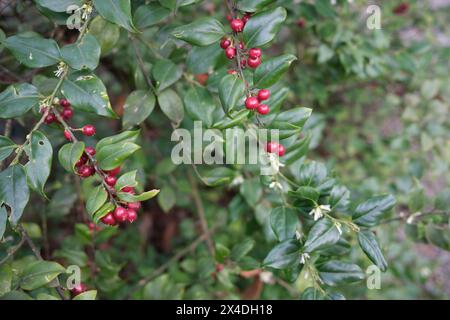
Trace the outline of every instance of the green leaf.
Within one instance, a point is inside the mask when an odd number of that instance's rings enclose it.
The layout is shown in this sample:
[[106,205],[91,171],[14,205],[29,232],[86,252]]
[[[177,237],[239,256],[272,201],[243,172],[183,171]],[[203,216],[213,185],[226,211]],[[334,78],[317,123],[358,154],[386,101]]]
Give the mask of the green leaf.
[[93,113],[111,118],[117,118],[117,116],[112,109],[106,89],[103,83],[96,75],[79,71],[70,75],[63,83],[61,91],[64,96],[71,102],[72,107],[76,110]]
[[154,190],[147,191],[142,193],[138,195],[133,195],[129,193],[120,192],[117,194],[120,199],[126,202],[140,202],[148,200],[154,197],[160,193],[160,189],[152,189]]
[[275,1],[276,0],[241,0],[237,2],[237,6],[240,11],[249,12],[254,12],[259,11]]
[[87,198],[86,203],[86,209],[89,214],[92,215],[96,212],[103,206],[106,201],[108,197],[108,194],[103,185],[99,185],[90,192]]
[[230,182],[234,179],[235,175],[235,171],[227,167],[217,167],[207,171],[203,176],[203,178],[205,182],[208,186],[216,186],[229,183]]
[[209,17],[204,17],[206,18],[195,19],[195,21],[189,24],[178,27],[173,30],[171,34],[176,38],[187,42],[193,45],[201,46],[205,46],[210,45],[220,40],[226,33],[223,25],[217,20],[213,18]]
[[247,239],[243,241],[243,242],[236,245],[232,248],[231,252],[230,259],[236,262],[240,261],[243,258],[253,249],[255,245],[255,241],[252,239]]
[[263,62],[256,70],[254,74],[254,83],[255,87],[260,88],[267,88],[273,85],[278,82],[281,78],[287,71],[293,61],[298,60],[295,56],[291,54],[286,54],[276,57],[272,58]]
[[[7,212],[5,208],[6,207],[0,206],[0,241],[2,240],[4,233],[6,229],[7,218]],[[1,290],[0,291],[0,296],[1,294]],[[1,284],[0,287],[1,288]]]
[[320,194],[315,188],[307,186],[303,186],[298,188],[296,189],[298,190],[292,191],[290,193],[291,195],[297,198],[310,201],[312,204],[318,201]]
[[9,37],[4,42],[5,47],[9,49],[16,59],[28,67],[33,68],[40,68],[53,65],[61,61],[61,56],[59,48],[56,42],[52,39],[45,39],[35,33],[29,33],[25,34],[21,34]]
[[160,4],[152,2],[148,4],[139,6],[134,14],[134,19],[136,26],[140,29],[146,28],[154,25],[159,23],[169,16],[170,12],[167,8],[162,7]]
[[156,100],[154,95],[150,90],[146,91],[142,90],[136,90],[131,93],[128,97],[125,103],[122,124],[124,128],[129,128],[135,125],[138,125],[147,119],[152,112],[154,108]]
[[206,127],[212,126],[213,118],[213,114],[216,108],[213,98],[207,89],[196,85],[192,85],[189,89],[185,95],[184,99],[184,103],[186,108],[187,113],[192,120],[199,120],[203,122]]
[[79,142],[65,144],[58,152],[58,157],[59,161],[65,170],[69,172],[73,173],[76,162],[81,158],[85,149],[85,145],[84,142],[78,141]]
[[46,198],[44,187],[47,180],[50,174],[53,154],[53,149],[51,143],[44,134],[39,131],[32,132],[31,141],[31,146],[27,153],[29,160],[25,167],[29,185],[30,187],[42,196]]
[[245,85],[243,81],[240,77],[236,77],[235,75],[226,75],[221,81],[219,85],[219,96],[224,112],[227,113],[233,110],[237,104],[239,100],[243,97],[245,89]]
[[12,140],[7,137],[3,136],[0,136],[0,161],[2,161],[8,157],[17,146]]
[[75,296],[72,300],[96,300],[97,292],[97,290],[89,290]]
[[274,39],[280,28],[282,23],[285,21],[287,14],[286,10],[280,6],[276,8],[272,9],[261,12],[251,17],[251,19],[247,22],[243,31],[244,41],[249,48],[254,47],[262,46],[270,42]]
[[270,251],[266,257],[263,262],[263,267],[269,267],[277,269],[281,269],[290,268],[295,266],[299,264],[300,260],[300,251],[301,247],[299,241],[294,239],[290,239],[282,242],[278,244]]
[[55,12],[66,12],[67,10],[70,6],[74,6],[81,7],[83,1],[81,0],[35,0],[36,3],[43,7]]
[[240,110],[235,112],[231,112],[230,115],[232,119],[225,117],[221,120],[213,125],[213,128],[216,128],[221,130],[224,129],[230,128],[238,125],[244,122],[247,118],[250,113],[250,111],[246,109],[245,109]]
[[302,165],[299,169],[298,181],[299,185],[304,186],[318,187],[327,177],[327,169],[325,165],[319,162],[313,161]]
[[102,139],[97,143],[96,148],[97,152],[98,152],[105,147],[109,146],[109,145],[128,142],[135,142],[139,136],[140,130],[136,130],[132,131],[125,131],[116,135],[108,137]]
[[318,266],[319,275],[322,280],[326,285],[333,286],[351,283],[363,280],[364,278],[364,273],[358,265],[337,261],[331,260],[333,261],[328,261],[322,265]]
[[442,211],[448,210],[448,209],[450,206],[450,188],[446,188],[446,189],[441,190],[436,197],[434,203],[435,210],[444,210]]
[[156,88],[157,86],[158,91],[162,91],[170,86],[180,79],[182,75],[182,70],[175,64],[170,60],[166,59],[162,59],[157,61],[154,65],[152,69],[152,77],[157,83]]
[[344,186],[339,185],[335,185],[332,189],[330,195],[329,203],[332,209],[341,212],[346,212],[348,209],[350,202],[350,191]]
[[188,71],[194,74],[208,73],[213,71],[218,64],[224,57],[223,51],[217,43],[213,43],[212,45],[201,47],[196,46],[191,49],[188,54],[186,60],[186,64]]
[[101,54],[104,55],[113,49],[118,41],[120,37],[120,27],[114,24],[107,21],[100,16],[96,16],[92,21],[89,26],[89,34],[91,34],[95,37],[101,48]]
[[361,248],[370,260],[377,265],[380,270],[384,272],[387,268],[388,264],[380,248],[377,240],[374,234],[369,230],[361,230],[357,235],[359,244]]
[[99,223],[100,219],[102,218],[110,212],[112,212],[115,208],[114,204],[111,202],[107,202],[99,209],[94,213],[93,218],[94,223]]
[[94,7],[103,18],[120,26],[131,32],[138,32],[133,23],[131,15],[131,11],[130,0],[93,0]]
[[51,282],[61,273],[65,272],[65,268],[64,268],[59,264],[55,262],[43,261],[36,261],[26,266],[23,272],[22,276],[20,280],[20,287],[24,290],[34,290],[43,286]]
[[270,224],[273,231],[276,236],[277,240],[281,242],[295,237],[296,230],[298,223],[298,219],[293,209],[283,206],[272,209],[270,216]]
[[328,218],[323,218],[315,223],[309,232],[303,249],[304,252],[310,253],[319,249],[325,248],[336,243],[339,240],[340,236],[339,230],[337,228]]
[[0,94],[0,118],[6,119],[13,118],[21,116],[30,110],[34,106],[38,104],[39,100],[39,94],[37,90],[33,85],[26,83],[16,84],[10,86]]
[[10,218],[10,222],[14,225],[16,225],[23,213],[23,211],[28,202],[29,198],[29,189],[27,184],[25,170],[21,165],[17,164],[9,167],[7,169],[0,173],[0,203],[6,203],[11,209]]
[[372,227],[377,225],[381,220],[386,212],[390,210],[394,207],[396,200],[392,195],[384,195],[380,196],[374,197],[358,205],[353,214],[352,218],[354,223],[360,226],[367,227]]
[[122,142],[114,144],[105,146],[98,150],[96,156],[97,162],[101,169],[106,170],[111,170],[119,166],[129,157],[135,152],[140,149],[140,146],[134,143],[130,142]]
[[291,165],[304,156],[305,156],[309,149],[309,145],[311,140],[312,135],[311,132],[307,132],[304,138],[301,139],[297,141],[293,144],[286,148],[286,153],[283,157],[283,161],[285,165]]
[[284,139],[296,134],[300,133],[305,123],[309,118],[313,109],[308,108],[299,107],[280,112],[270,124],[270,129],[279,129],[279,135],[280,139]]
[[159,194],[157,201],[162,210],[166,213],[170,211],[170,209],[172,209],[176,202],[176,195],[172,188],[168,186],[164,186]]
[[255,177],[256,178],[247,179],[241,184],[240,188],[240,192],[246,201],[251,207],[255,207],[261,198],[263,194],[263,191],[261,186],[260,179]]
[[161,109],[166,116],[173,122],[177,125],[183,120],[184,116],[184,112],[183,103],[177,93],[171,89],[167,89],[158,95],[158,102]]
[[138,184],[138,182],[136,180],[136,176],[137,170],[133,170],[124,174],[119,177],[115,185],[114,186],[115,190],[119,191],[126,186],[132,187],[136,187]]
[[100,46],[96,39],[93,35],[87,34],[81,39],[75,43],[64,46],[61,50],[62,59],[72,68],[78,70],[86,69],[94,70],[98,66],[101,50]]
[[422,187],[415,187],[408,195],[409,199],[408,200],[408,207],[410,212],[413,213],[420,212],[418,211],[422,210],[425,205],[425,196],[424,191]]

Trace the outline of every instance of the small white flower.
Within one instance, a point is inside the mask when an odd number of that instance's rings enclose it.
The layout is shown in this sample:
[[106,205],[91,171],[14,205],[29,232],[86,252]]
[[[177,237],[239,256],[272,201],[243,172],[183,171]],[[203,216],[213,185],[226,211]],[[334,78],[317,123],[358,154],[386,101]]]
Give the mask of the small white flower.
[[307,253],[302,253],[300,260],[300,261],[301,264],[305,264],[306,262],[310,257],[311,256]]
[[313,215],[314,217],[314,221],[316,221],[323,217],[325,213],[327,213],[331,211],[331,209],[330,205],[319,205],[312,209],[309,213],[309,215]]
[[55,76],[59,78],[64,72],[65,68],[65,64],[64,62],[60,62],[58,65],[58,67],[56,71],[54,71]]
[[232,186],[236,186],[241,185],[244,181],[243,177],[241,175],[236,177],[232,180],[231,185]]
[[269,188],[273,189],[277,189],[282,190],[283,188],[281,184],[281,183],[278,182],[278,181],[274,181],[269,184]]
[[301,239],[301,233],[297,230],[295,231],[296,239],[299,240]]
[[340,235],[342,235],[342,233],[341,224],[338,222],[336,222],[334,223],[336,228],[337,228]]
[[274,282],[273,274],[271,272],[267,271],[262,271],[259,276],[261,281],[264,283],[271,284],[275,283]]

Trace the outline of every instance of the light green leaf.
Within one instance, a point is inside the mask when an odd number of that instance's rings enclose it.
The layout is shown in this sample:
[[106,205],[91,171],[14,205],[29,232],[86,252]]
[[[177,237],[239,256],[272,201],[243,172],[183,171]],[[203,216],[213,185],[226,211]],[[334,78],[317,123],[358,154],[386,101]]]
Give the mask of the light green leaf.
[[131,93],[128,97],[125,103],[122,124],[124,128],[129,128],[135,125],[138,125],[147,119],[152,112],[154,108],[156,100],[154,95],[150,90],[146,91],[142,90],[136,90]]
[[208,170],[203,176],[203,178],[205,182],[208,186],[216,186],[229,183],[233,180],[236,174],[235,171],[227,167],[219,167]]
[[232,248],[230,257],[233,261],[237,262],[241,260],[243,258],[253,249],[255,245],[255,241],[252,239],[247,239],[242,242],[238,244],[237,244]]
[[37,90],[33,85],[26,83],[16,84],[10,86],[1,93],[0,94],[0,118],[4,119],[13,118],[21,116],[30,110],[34,106],[38,104],[39,100],[39,94]]
[[86,69],[94,70],[98,66],[101,50],[100,46],[96,39],[93,35],[87,34],[81,39],[75,43],[64,46],[61,50],[61,54],[64,61],[72,68],[78,70]]
[[82,156],[85,149],[85,145],[84,142],[79,141],[75,143],[67,143],[59,150],[58,155],[59,162],[60,162],[64,169],[71,173],[74,172],[74,168],[76,163]]
[[89,290],[75,296],[72,300],[96,300],[97,292],[97,290]]
[[391,195],[384,195],[380,196],[374,197],[358,205],[353,214],[352,218],[354,223],[360,226],[367,227],[372,227],[377,225],[381,220],[384,217],[385,213],[393,208],[396,202],[395,198]]
[[104,204],[108,198],[108,194],[103,185],[99,185],[90,192],[87,198],[86,203],[86,209],[89,214],[92,215],[98,211]]
[[270,224],[273,231],[276,236],[278,241],[283,241],[294,238],[296,231],[298,223],[298,219],[294,210],[287,207],[282,206],[272,209],[270,216]]
[[0,136],[0,161],[2,161],[8,157],[17,146],[12,140],[7,137],[3,136]]
[[43,286],[51,282],[61,273],[65,272],[65,268],[64,268],[59,264],[55,262],[43,261],[35,261],[27,266],[24,270],[22,276],[20,280],[20,287],[24,290],[34,290]]
[[95,37],[99,44],[101,48],[101,54],[104,55],[106,54],[114,48],[120,37],[120,27],[114,24],[109,22],[100,16],[96,16],[92,21],[89,26],[89,34],[91,34]]
[[138,195],[133,195],[129,193],[120,192],[117,194],[120,199],[126,202],[140,202],[148,200],[154,197],[160,193],[160,189],[152,189],[154,190],[147,191],[142,193]]
[[97,151],[96,158],[101,169],[106,170],[111,170],[119,166],[129,157],[135,152],[140,149],[140,146],[134,143],[128,142],[118,143],[102,147],[101,149]]
[[168,9],[163,7],[157,3],[153,2],[148,4],[139,6],[134,14],[134,19],[136,26],[140,29],[146,28],[159,23],[169,16],[170,12]]
[[130,131],[125,131],[116,135],[108,137],[102,139],[97,143],[96,148],[97,152],[98,152],[105,147],[114,144],[129,142],[135,142],[139,136],[140,130],[132,130]]
[[237,2],[237,6],[240,11],[247,12],[254,12],[259,11],[275,1],[276,0],[241,0]]
[[136,180],[136,176],[137,170],[133,170],[133,171],[128,172],[120,176],[115,185],[115,190],[119,191],[120,190],[124,187],[127,186],[131,187],[135,187],[139,184],[138,183]]
[[182,70],[174,63],[170,60],[166,59],[162,59],[157,61],[154,65],[152,69],[152,75],[153,79],[157,82],[156,86],[158,91],[162,91],[170,86],[180,79],[182,75]]
[[[4,233],[6,229],[7,218],[7,212],[5,208],[6,207],[0,206],[0,241],[2,240]],[[0,296],[1,294],[1,290],[0,291]],[[1,284],[0,287],[1,288]]]
[[177,125],[183,120],[184,116],[184,112],[183,103],[177,93],[171,89],[167,89],[158,95],[158,102],[161,109],[166,116],[173,122]]
[[280,139],[284,139],[296,134],[300,133],[304,125],[311,115],[312,109],[302,107],[298,107],[281,112],[276,116],[274,120],[270,123],[269,127],[272,129],[278,129]]

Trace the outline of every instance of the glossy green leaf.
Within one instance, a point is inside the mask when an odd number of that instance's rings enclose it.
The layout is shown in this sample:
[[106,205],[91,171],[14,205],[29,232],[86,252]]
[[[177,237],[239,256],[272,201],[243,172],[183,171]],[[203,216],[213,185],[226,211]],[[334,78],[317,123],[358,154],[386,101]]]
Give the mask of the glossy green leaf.
[[4,119],[13,118],[21,116],[30,110],[34,106],[38,104],[39,100],[39,94],[37,90],[33,85],[26,83],[16,84],[10,86],[1,93],[0,94],[0,118]]
[[159,91],[162,91],[170,86],[180,79],[182,72],[181,68],[176,65],[170,60],[166,59],[162,59],[157,61],[154,65],[152,69],[152,77],[156,82],[156,86]]
[[112,109],[111,106],[106,88],[101,80],[96,75],[84,72],[75,72],[68,77],[63,83],[61,91],[64,96],[68,99],[75,110],[78,110],[112,118],[117,118],[117,116]]
[[184,116],[184,110],[183,103],[177,93],[171,89],[167,89],[158,95],[158,102],[161,109],[166,116],[173,122],[177,125],[183,120]]
[[64,268],[59,264],[55,262],[43,261],[35,261],[27,266],[24,270],[22,276],[20,280],[20,287],[24,290],[33,290],[41,287],[49,283],[55,279],[61,273],[65,272],[65,268]]
[[302,294],[300,298],[302,300],[345,300],[345,298],[342,294],[333,292],[327,292],[324,294],[319,290],[315,288],[311,287],[308,287]]
[[213,18],[209,17],[200,18],[189,24],[178,27],[173,30],[171,34],[176,38],[187,42],[193,45],[202,46],[206,46],[214,43],[220,40],[225,34],[225,30],[223,25],[217,20]]
[[128,97],[123,108],[124,108],[124,112],[122,122],[123,127],[126,129],[139,124],[146,120],[152,112],[154,108],[156,100],[154,95],[150,90],[146,91],[142,90],[136,90],[131,93]]
[[237,6],[240,11],[249,12],[254,12],[259,11],[275,1],[276,0],[241,0],[237,2]]
[[93,218],[94,223],[99,223],[100,219],[102,218],[110,212],[112,212],[115,208],[114,204],[111,202],[106,202],[103,206],[94,213]]
[[353,214],[352,218],[354,223],[364,227],[372,227],[377,225],[381,220],[384,216],[386,212],[390,210],[394,207],[396,200],[392,195],[383,195],[379,196],[373,197],[366,201],[358,205]]
[[168,9],[154,2],[148,4],[139,6],[134,14],[134,20],[137,28],[141,29],[149,27],[159,23],[169,16],[170,12]]
[[332,209],[338,211],[342,212],[346,212],[348,209],[350,202],[350,192],[345,186],[339,185],[337,185],[332,188],[330,195],[329,203]]
[[283,163],[286,165],[290,165],[294,163],[301,158],[305,156],[309,149],[309,145],[311,140],[312,135],[309,131],[305,136],[305,137],[297,141],[293,144],[287,147],[286,149],[286,153],[283,157]]
[[191,49],[188,54],[186,60],[186,64],[188,71],[194,74],[208,73],[214,70],[214,69],[223,58],[224,56],[223,51],[217,43],[210,44],[212,45],[202,47],[196,46]]
[[106,170],[111,170],[119,166],[128,158],[135,152],[140,149],[140,146],[134,143],[130,142],[123,142],[105,146],[98,150],[96,156],[97,162],[101,169]]
[[299,169],[298,181],[299,185],[304,186],[318,187],[327,177],[327,169],[325,165],[319,162],[313,161],[308,163],[303,164]]
[[116,24],[122,27],[131,32],[137,32],[137,29],[134,27],[131,15],[131,11],[130,0],[93,0],[93,4],[95,8],[101,16],[107,20]]
[[322,218],[314,224],[309,233],[303,248],[304,252],[310,253],[319,249],[322,249],[334,244],[339,240],[340,236],[339,230],[337,228],[330,220],[326,218]]
[[273,231],[279,242],[294,238],[296,231],[298,223],[298,219],[294,210],[284,206],[273,208],[270,214],[270,224]]
[[186,93],[184,97],[184,102],[188,116],[193,120],[198,120],[202,121],[204,125],[208,127],[212,126],[213,118],[213,114],[216,109],[216,106],[212,97],[208,90],[202,87],[193,84]]
[[278,82],[285,73],[286,73],[293,61],[298,60],[295,56],[291,54],[287,54],[276,57],[263,61],[261,65],[256,69],[254,76],[254,83],[255,87],[260,88],[267,88],[273,85]]
[[239,100],[243,97],[245,89],[245,84],[241,78],[234,75],[226,75],[222,80],[219,85],[219,96],[224,112],[227,113],[235,108]]
[[290,239],[282,242],[278,244],[269,252],[267,256],[262,263],[264,267],[269,267],[277,269],[284,269],[290,267],[294,267],[300,263],[300,251],[301,247],[299,241],[294,239]]
[[108,194],[103,185],[99,185],[90,192],[87,198],[86,203],[86,209],[89,214],[92,215],[96,212],[103,206],[106,201],[108,197]]
[[140,134],[140,130],[128,130],[130,131],[125,131],[115,135],[101,139],[97,144],[96,147],[97,152],[98,152],[105,147],[109,146],[109,145],[128,142],[135,142]]
[[12,140],[7,137],[3,136],[0,136],[0,161],[2,161],[8,157],[17,146]]
[[386,260],[381,250],[377,240],[374,234],[369,230],[361,230],[357,235],[359,244],[361,248],[370,260],[374,263],[379,267],[381,271],[386,271],[388,265]]
[[75,43],[64,46],[61,50],[62,59],[72,68],[78,70],[86,69],[94,70],[98,66],[101,50],[100,46],[96,39],[93,35],[87,34],[81,39]]
[[249,48],[254,47],[262,46],[270,42],[274,39],[278,32],[287,15],[286,9],[280,7],[275,8],[261,12],[251,17],[251,19],[247,22],[243,31],[244,41]]
[[78,141],[79,142],[65,144],[58,152],[58,158],[60,163],[66,171],[70,172],[74,172],[74,168],[76,163],[81,157],[85,149],[85,145],[84,142]]
[[9,49],[15,57],[15,58],[28,67],[33,68],[39,68],[53,65],[61,61],[61,56],[59,48],[56,42],[52,39],[46,39],[35,33],[26,33],[8,37],[4,42],[5,47]]
[[322,280],[326,285],[333,286],[352,283],[363,280],[365,275],[361,268],[357,265],[334,260],[328,261],[318,267],[319,275]]
[[[6,229],[7,217],[8,219],[6,208],[2,206],[0,206],[0,240],[2,240],[4,233]],[[0,296],[1,294],[1,289],[0,291]]]
[[280,139],[283,139],[299,133],[302,129],[305,123],[309,118],[313,109],[308,108],[299,107],[280,112],[270,124],[269,127],[272,129],[278,129]]
[[0,173],[0,203],[5,203],[10,207],[11,211],[9,220],[15,226],[23,214],[23,211],[29,200],[29,189],[27,184],[25,170],[20,164],[18,164],[9,167]]
[[154,197],[160,193],[160,189],[152,189],[154,190],[147,191],[142,193],[138,195],[133,195],[129,193],[120,192],[117,194],[120,199],[127,202],[140,202],[148,200]]
[[119,191],[120,190],[124,187],[127,186],[132,187],[136,187],[138,184],[136,177],[137,170],[133,170],[122,175],[118,178],[116,183],[114,186],[115,190]]
[[250,111],[246,109],[245,109],[240,110],[235,112],[231,112],[230,115],[231,119],[227,117],[221,120],[213,125],[213,128],[222,129],[220,130],[225,129],[233,127],[238,125],[244,122],[248,117],[250,113]]
[[81,0],[35,0],[36,3],[43,7],[55,12],[66,12],[70,6],[74,6],[81,7],[83,1]]
[[51,170],[53,151],[52,145],[45,135],[39,131],[35,131],[31,137],[31,146],[27,152],[30,161],[25,166],[28,182],[30,187],[44,197],[46,197],[44,189],[45,184],[50,174]]

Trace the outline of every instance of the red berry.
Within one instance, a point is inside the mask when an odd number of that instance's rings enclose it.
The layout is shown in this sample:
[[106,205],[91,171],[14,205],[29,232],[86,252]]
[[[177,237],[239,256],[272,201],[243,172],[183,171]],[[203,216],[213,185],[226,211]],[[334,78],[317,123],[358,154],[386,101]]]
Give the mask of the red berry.
[[95,228],[96,230],[96,226],[93,222],[89,222],[88,225],[88,227],[90,231],[94,231]]
[[114,226],[116,223],[116,221],[112,212],[109,212],[108,214],[101,218],[102,223],[103,223],[107,225]]
[[140,209],[141,207],[141,203],[139,202],[130,202],[132,203],[128,203],[127,208],[128,206],[128,209],[136,210],[136,211]]
[[225,49],[225,54],[228,59],[233,59],[235,57],[236,53],[236,49],[233,47],[227,47],[229,48]]
[[93,156],[97,153],[96,152],[95,148],[91,147],[86,147],[85,149],[85,153],[90,154],[88,155]]
[[127,212],[127,220],[131,223],[133,223],[137,218],[137,214],[135,210],[129,209]]
[[224,269],[224,265],[219,263],[218,265],[217,263],[215,267],[216,271],[216,272],[220,272]]
[[247,109],[255,109],[257,108],[259,104],[259,100],[255,97],[248,97],[245,101],[245,105]]
[[88,158],[84,153],[80,158],[75,164],[75,166],[79,168],[80,167],[85,164],[86,164],[87,160],[88,162]]
[[70,131],[66,130],[64,131],[64,135],[66,139],[66,140],[71,141],[72,141],[72,137]]
[[122,207],[117,207],[114,211],[114,216],[115,220],[119,222],[123,222],[127,221],[128,217],[128,213],[127,209],[126,209]]
[[108,172],[108,175],[112,176],[116,176],[120,173],[121,169],[120,165],[119,167],[117,167],[111,170],[106,171],[107,174]]
[[242,59],[244,60],[241,60],[241,66],[244,67],[246,66],[246,60]]
[[269,106],[268,106],[265,104],[260,104],[257,108],[257,112],[262,115],[268,114],[270,110]]
[[112,187],[116,184],[117,180],[116,177],[108,175],[109,176],[106,176],[104,180],[106,184]]
[[231,14],[228,14],[226,17],[227,20],[231,22],[232,21],[232,17]]
[[226,39],[222,39],[220,43],[220,47],[223,49],[229,48],[228,47],[231,45],[231,41],[230,40],[225,38]]
[[121,191],[124,192],[134,195],[135,194],[135,190],[134,188],[129,186],[126,186],[122,188]]
[[232,19],[230,23],[231,29],[236,32],[240,32],[242,31],[244,26],[244,22],[240,19]]
[[95,172],[95,170],[93,166],[87,165],[83,165],[78,169],[78,173],[81,177],[86,178],[92,176]]
[[60,101],[60,105],[65,108],[69,107],[71,106],[70,102],[66,99],[61,99]]
[[242,51],[245,47],[245,44],[241,41],[240,40],[239,47]]
[[86,136],[92,136],[94,135],[96,131],[94,126],[89,124],[82,127],[82,133]]
[[257,97],[259,101],[261,101],[266,100],[270,98],[270,91],[266,89],[262,89],[258,91]]
[[85,284],[81,283],[75,286],[75,287],[71,289],[71,292],[72,296],[76,296],[86,291],[87,290],[87,286]]
[[284,155],[286,151],[284,146],[281,144],[279,144],[278,149],[278,153],[279,157],[283,156]]
[[266,151],[270,153],[276,153],[278,152],[278,148],[279,144],[275,142],[268,142],[266,146]]
[[302,18],[297,21],[297,24],[300,28],[304,28],[306,24],[306,21]]
[[250,14],[245,14],[242,18],[242,20],[244,23],[245,25],[247,23],[250,18]]
[[258,56],[258,58],[255,58],[249,57],[247,60],[248,66],[252,68],[256,68],[261,64],[261,60]]
[[406,13],[408,11],[409,7],[408,3],[403,2],[403,3],[400,4],[393,9],[393,13],[397,15],[401,15]]
[[230,74],[237,74],[237,72],[238,71],[234,70],[230,69],[232,70],[228,70],[227,73]]
[[46,124],[50,124],[56,121],[57,120],[56,116],[52,113],[50,113],[45,117],[44,121]]
[[62,110],[61,115],[63,119],[68,120],[72,118],[73,114],[73,109],[69,107],[67,107]]
[[251,48],[249,51],[249,57],[256,59],[254,58],[260,58],[262,54],[262,52],[260,48]]

